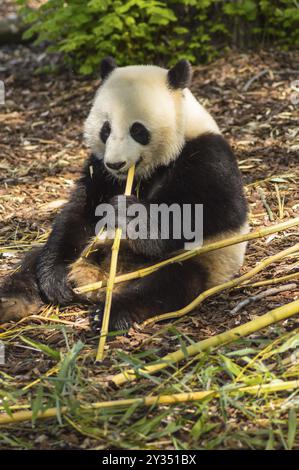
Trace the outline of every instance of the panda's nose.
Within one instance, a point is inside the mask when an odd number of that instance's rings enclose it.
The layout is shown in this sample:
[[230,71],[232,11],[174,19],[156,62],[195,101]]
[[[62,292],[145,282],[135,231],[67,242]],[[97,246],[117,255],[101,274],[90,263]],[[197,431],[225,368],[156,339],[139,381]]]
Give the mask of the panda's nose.
[[117,170],[119,170],[125,166],[126,162],[124,161],[119,161],[121,162],[109,163],[111,162],[106,162],[106,166],[110,169]]

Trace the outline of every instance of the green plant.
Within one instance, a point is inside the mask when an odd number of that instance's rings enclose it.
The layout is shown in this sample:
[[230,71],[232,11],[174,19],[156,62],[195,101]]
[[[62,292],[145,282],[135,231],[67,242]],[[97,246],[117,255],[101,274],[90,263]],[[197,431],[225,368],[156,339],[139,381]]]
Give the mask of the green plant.
[[227,46],[241,47],[275,42],[285,47],[299,44],[299,6],[295,0],[231,0],[227,1],[217,0],[170,0],[166,1],[152,0],[90,0],[84,3],[80,0],[49,0],[36,9],[29,8],[27,0],[18,0],[26,23],[30,25],[25,34],[26,38],[36,37],[38,42],[47,41],[49,51],[59,51],[84,74],[89,74],[97,68],[101,58],[107,54],[115,56],[120,64],[151,62],[169,65],[184,56],[193,63],[212,59]]

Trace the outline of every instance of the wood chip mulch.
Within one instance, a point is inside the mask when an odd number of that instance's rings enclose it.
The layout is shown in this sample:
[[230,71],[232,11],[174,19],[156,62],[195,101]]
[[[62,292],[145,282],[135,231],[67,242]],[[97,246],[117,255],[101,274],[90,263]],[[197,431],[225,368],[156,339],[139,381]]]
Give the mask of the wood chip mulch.
[[[0,273],[5,274],[20,258],[29,245],[45,240],[55,215],[67,197],[82,163],[88,152],[82,143],[82,127],[100,80],[79,77],[64,67],[59,57],[50,58],[42,48],[19,46],[14,48],[5,47],[0,50],[0,79],[4,80],[6,88],[6,105],[0,107],[0,177],[2,184],[0,191],[0,239],[8,251],[1,254]],[[195,67],[192,90],[213,115],[236,152],[244,178],[251,211],[250,223],[253,230],[297,216],[299,212],[298,181],[299,171],[299,94],[294,91],[292,84],[299,76],[299,53],[293,52],[266,51],[258,53],[231,53],[209,65]],[[249,289],[226,292],[205,302],[198,313],[180,321],[178,327],[195,340],[221,332],[298,297],[298,289],[273,295],[243,309],[236,315],[231,315],[231,310],[248,295]],[[243,273],[260,260],[298,242],[299,228],[249,243]],[[253,281],[286,275],[299,269],[293,255],[260,274]],[[144,340],[144,334],[137,333],[129,339],[116,339],[113,344],[128,350]],[[42,72],[42,68],[53,63],[60,63],[60,71],[56,74]],[[64,319],[78,321],[79,310],[64,311]],[[161,343],[162,353],[174,347],[166,341]],[[162,328],[155,324],[145,335],[145,337]],[[86,333],[79,327],[73,334],[81,337]],[[255,294],[267,287],[252,289]],[[295,319],[288,324],[299,322]]]

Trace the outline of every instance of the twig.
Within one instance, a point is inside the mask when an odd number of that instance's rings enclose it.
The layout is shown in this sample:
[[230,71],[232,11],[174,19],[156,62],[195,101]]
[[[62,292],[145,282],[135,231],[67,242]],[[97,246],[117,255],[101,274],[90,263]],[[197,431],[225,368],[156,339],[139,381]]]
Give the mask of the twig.
[[[195,256],[239,243],[263,237],[275,233],[280,232],[289,228],[299,225],[299,217],[297,217],[288,221],[253,232],[233,237],[209,244],[189,251],[185,251],[182,253],[162,261],[151,266],[118,276],[115,279],[115,283],[118,283],[144,277],[164,267],[164,266],[178,262],[182,262]],[[86,285],[76,289],[75,292],[80,294],[90,292],[107,286],[106,280],[104,280],[98,282]]]
[[[88,412],[93,410],[102,409],[122,407],[128,407],[137,404],[145,406],[149,406],[170,405],[178,403],[183,403],[203,400],[209,397],[217,397],[221,395],[221,390],[209,390],[203,391],[162,395],[150,396],[99,402],[92,403],[91,405],[81,407],[82,411]],[[248,386],[236,387],[229,389],[225,389],[225,392],[231,394],[246,393],[253,394],[274,393],[279,391],[292,390],[299,387],[299,380],[293,380],[291,381],[286,381]],[[0,414],[0,425],[4,425],[28,421],[32,420],[33,412],[29,410],[15,412],[11,415],[5,414]],[[35,419],[41,419],[52,418],[58,415],[58,408],[54,407],[38,413]],[[59,411],[61,415],[69,412],[69,407],[62,407]]]
[[144,328],[150,324],[156,323],[156,322],[175,318],[179,318],[189,313],[197,307],[206,299],[224,290],[232,288],[249,279],[259,272],[264,269],[271,264],[290,254],[295,252],[299,250],[299,242],[291,247],[280,252],[275,255],[269,257],[262,261],[256,266],[252,269],[243,275],[237,278],[235,278],[222,284],[213,287],[203,292],[199,295],[190,303],[188,305],[177,311],[165,313],[161,315],[154,316],[145,321],[141,324],[141,328]]
[[274,288],[271,288],[265,291],[259,293],[253,296],[251,296],[240,302],[231,310],[230,314],[234,315],[238,312],[244,307],[249,304],[255,302],[268,296],[277,294],[278,293],[295,289],[297,286],[297,284],[293,283]]
[[[106,295],[102,326],[98,349],[96,357],[96,361],[102,361],[104,354],[104,349],[108,332],[109,323],[111,306],[116,273],[117,267],[118,255],[122,233],[122,229],[117,226],[114,242],[112,246],[112,251],[110,269],[109,275],[107,283]],[[135,165],[130,167],[128,172],[126,185],[125,192],[125,196],[131,195],[134,178],[135,169]]]
[[282,220],[284,215],[284,196],[282,199],[281,197],[278,184],[275,183],[274,185],[277,198],[279,210],[279,219]]
[[[288,179],[295,182],[296,180],[296,174],[294,173],[287,173],[283,174],[276,174],[269,177],[246,184],[246,188],[250,188],[261,184],[273,181],[275,178]],[[263,148],[262,146],[261,151]]]
[[[299,300],[297,300],[277,308],[251,321],[215,336],[210,337],[206,339],[191,345],[186,348],[168,354],[161,359],[161,361],[153,365],[148,365],[138,371],[139,375],[146,375],[155,373],[167,367],[180,361],[212,348],[222,346],[249,335],[279,321],[284,320],[298,313],[299,313]],[[112,377],[112,380],[115,385],[120,385],[137,378],[137,371],[129,369]]]
[[264,192],[263,192],[262,188],[258,188],[258,192],[261,200],[268,214],[269,219],[270,221],[274,221],[274,216],[272,211],[268,203],[267,202]]
[[247,92],[251,86],[254,82],[268,73],[269,73],[269,70],[267,69],[265,69],[261,71],[261,72],[254,76],[249,80],[248,81],[243,88],[243,91]]
[[40,315],[38,315],[33,314],[27,317],[23,317],[20,321],[19,319],[18,325],[22,324],[20,323],[25,323],[33,319],[35,319],[41,322],[50,322],[62,324],[67,325],[73,328],[76,328],[84,330],[89,330],[89,327],[86,325],[80,324],[73,321],[64,320],[56,318],[49,317],[45,317]]

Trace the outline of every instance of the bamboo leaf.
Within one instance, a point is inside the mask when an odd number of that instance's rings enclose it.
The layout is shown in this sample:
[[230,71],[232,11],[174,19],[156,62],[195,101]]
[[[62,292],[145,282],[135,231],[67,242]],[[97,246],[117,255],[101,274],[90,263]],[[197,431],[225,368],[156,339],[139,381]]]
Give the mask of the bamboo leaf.
[[290,349],[294,349],[298,347],[299,345],[299,334],[296,334],[296,335],[290,338],[281,345],[276,351],[277,353],[281,353],[286,351]]
[[46,345],[42,343],[40,343],[26,337],[20,335],[19,338],[25,343],[38,350],[39,350],[48,356],[52,357],[53,359],[58,360],[60,359],[60,352],[57,351]]
[[224,363],[225,367],[226,368],[228,372],[230,372],[232,376],[238,376],[241,372],[241,370],[239,366],[226,356],[220,354],[219,356],[220,356]]
[[34,424],[37,418],[39,413],[42,411],[43,407],[43,388],[40,386],[39,385],[37,392],[36,398],[32,401],[32,423]]
[[297,423],[297,419],[296,412],[295,408],[291,408],[289,411],[288,424],[288,436],[287,440],[288,444],[288,448],[291,450],[293,448],[295,440],[296,435]]
[[266,450],[274,450],[274,443],[275,443],[273,430],[271,428],[269,431],[269,436],[268,441],[266,446]]

